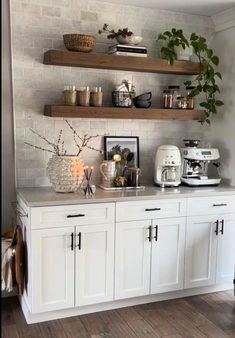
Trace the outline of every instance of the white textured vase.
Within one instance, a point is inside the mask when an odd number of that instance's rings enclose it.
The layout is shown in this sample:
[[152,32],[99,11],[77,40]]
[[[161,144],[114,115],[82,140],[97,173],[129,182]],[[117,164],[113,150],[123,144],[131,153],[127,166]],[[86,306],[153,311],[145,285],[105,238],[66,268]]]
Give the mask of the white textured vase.
[[49,160],[47,166],[47,174],[51,183],[53,187],[56,192],[64,192],[64,193],[77,191],[80,186],[83,179],[84,173],[83,169],[84,165],[82,161],[79,156],[61,156],[53,155]]
[[191,46],[189,47],[186,46],[186,47],[184,50],[182,46],[175,46],[174,48],[177,55],[177,60],[185,60],[189,61],[193,53],[193,48]]

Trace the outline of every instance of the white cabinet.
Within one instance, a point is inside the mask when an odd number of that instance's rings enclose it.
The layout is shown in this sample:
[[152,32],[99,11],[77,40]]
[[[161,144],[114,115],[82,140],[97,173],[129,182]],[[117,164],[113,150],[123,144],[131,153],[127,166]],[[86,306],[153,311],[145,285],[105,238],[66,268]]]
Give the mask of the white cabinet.
[[178,290],[183,288],[184,278],[184,257],[185,235],[185,218],[180,218],[152,220],[153,236],[152,246],[151,265],[151,292],[152,294]]
[[188,217],[186,232],[185,278],[185,288],[196,287],[220,283],[228,282],[232,284],[234,274],[235,260],[235,214],[220,214],[212,216],[200,216]]
[[216,283],[231,283],[234,277],[235,261],[235,214],[227,214],[225,215],[220,215],[219,222],[218,245],[217,260]]
[[216,263],[217,243],[217,236],[215,232],[217,225],[216,223],[217,219],[215,216],[196,216],[192,217],[188,217],[187,221],[186,234],[186,241],[185,264],[185,286],[186,288],[203,286],[215,284]]
[[151,243],[151,237],[149,238],[151,227],[151,221],[133,221],[129,222],[121,222],[116,224],[116,234],[115,267],[115,299],[120,299],[145,295],[149,294],[150,278],[150,265]]
[[66,227],[64,228],[60,228],[37,230],[32,231],[32,243],[31,247],[32,259],[32,313],[44,312],[72,307],[74,306],[74,251],[72,246],[72,237],[74,234],[74,227]]
[[182,289],[184,276],[184,255],[185,233],[185,218],[171,218],[169,219],[158,219],[158,220],[122,222],[116,224],[116,250],[115,281],[115,299],[119,299],[146,295]]
[[80,226],[76,227],[76,264],[75,269],[76,273],[75,282],[75,306],[79,306],[105,302],[113,300],[114,265],[114,223],[112,224],[98,225]]

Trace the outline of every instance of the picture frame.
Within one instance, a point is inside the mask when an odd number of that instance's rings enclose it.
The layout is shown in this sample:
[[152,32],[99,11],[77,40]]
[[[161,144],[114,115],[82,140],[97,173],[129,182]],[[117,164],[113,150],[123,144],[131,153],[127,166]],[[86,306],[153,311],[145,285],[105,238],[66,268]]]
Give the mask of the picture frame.
[[[104,136],[104,159],[107,160],[115,160],[114,154],[116,157],[121,156],[121,162],[125,160],[127,166],[130,167],[139,167],[139,137],[135,136]],[[129,162],[127,157],[126,159],[128,153],[132,153],[134,155],[132,156],[129,155],[129,158],[132,158]]]

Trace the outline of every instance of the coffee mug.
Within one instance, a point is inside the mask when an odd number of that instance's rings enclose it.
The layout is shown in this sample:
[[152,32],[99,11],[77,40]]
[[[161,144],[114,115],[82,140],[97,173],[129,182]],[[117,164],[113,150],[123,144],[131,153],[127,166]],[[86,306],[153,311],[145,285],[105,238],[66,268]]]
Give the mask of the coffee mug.
[[104,180],[110,180],[115,178],[116,174],[116,162],[111,160],[105,160],[107,161],[103,161],[100,166],[100,171],[102,175]]

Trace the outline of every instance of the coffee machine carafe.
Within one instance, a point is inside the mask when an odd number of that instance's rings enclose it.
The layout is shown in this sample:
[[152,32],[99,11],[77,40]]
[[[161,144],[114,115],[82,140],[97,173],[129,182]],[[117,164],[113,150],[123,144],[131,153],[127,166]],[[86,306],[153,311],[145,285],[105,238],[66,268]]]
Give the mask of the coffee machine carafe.
[[181,164],[181,157],[179,149],[173,145],[162,145],[158,147],[155,159],[155,164],[154,183],[162,187],[176,187],[180,185],[181,181],[180,182]]

